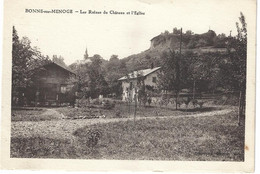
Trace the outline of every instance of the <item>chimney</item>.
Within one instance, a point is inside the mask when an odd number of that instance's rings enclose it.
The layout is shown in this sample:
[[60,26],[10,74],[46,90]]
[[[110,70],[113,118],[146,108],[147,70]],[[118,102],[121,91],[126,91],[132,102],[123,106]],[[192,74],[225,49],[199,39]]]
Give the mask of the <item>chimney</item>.
[[149,68],[153,69],[154,68],[154,64],[152,63],[151,62],[151,67]]

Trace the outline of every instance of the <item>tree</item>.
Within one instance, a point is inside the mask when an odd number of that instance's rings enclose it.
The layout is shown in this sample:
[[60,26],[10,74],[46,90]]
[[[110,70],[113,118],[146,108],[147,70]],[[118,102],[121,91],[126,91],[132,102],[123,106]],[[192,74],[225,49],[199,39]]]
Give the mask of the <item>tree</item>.
[[174,28],[173,33],[176,34],[180,33],[180,49],[178,54],[175,53],[173,49],[172,51],[169,47],[169,53],[165,52],[163,58],[164,60],[162,68],[163,70],[162,69],[161,79],[159,83],[162,88],[166,89],[166,93],[169,90],[173,91],[174,90],[175,91],[176,101],[176,109],[177,111],[178,102],[178,98],[181,85],[181,63],[180,63],[182,55],[182,28],[179,30],[176,29],[178,28]]
[[111,61],[119,61],[118,56],[119,55],[111,55],[110,59],[108,60]]
[[23,37],[20,41],[16,30],[14,26],[13,25],[12,44],[12,99],[21,97],[20,96],[21,90],[25,88],[30,82],[30,73],[28,70],[29,63],[32,58],[34,55],[34,50],[31,48],[30,41],[27,37]]
[[[181,79],[180,74],[180,67],[179,58],[180,54],[176,54],[175,52],[170,50],[169,52],[164,52],[162,57],[163,63],[161,70],[160,74],[159,72],[158,84],[159,88],[166,91],[175,91],[176,99],[177,101],[179,91],[180,89],[181,82],[180,79]],[[176,104],[176,108],[177,110],[177,106]]]
[[169,35],[171,33],[167,30],[165,30],[164,35]]
[[185,34],[186,35],[193,35],[194,34],[191,30],[187,30]]
[[204,62],[200,60],[200,57],[194,54],[192,54],[189,58],[190,65],[188,67],[189,80],[191,80],[193,84],[192,86],[193,90],[193,99],[195,99],[196,86],[198,82],[199,81],[204,78],[205,78],[207,72],[206,71]]
[[[21,100],[24,96],[24,93],[29,91],[30,92],[34,91],[32,90],[26,90],[27,87],[35,88],[37,86],[37,82],[39,78],[40,77],[37,77],[38,72],[42,70],[40,67],[50,62],[50,60],[48,56],[43,56],[37,47],[32,48],[31,45],[29,38],[25,37],[24,37],[20,40],[16,30],[14,26],[13,25],[12,44],[12,100],[13,98],[12,103],[13,105],[14,100],[23,101]],[[32,95],[26,97],[30,97],[34,95],[33,93]]]
[[[228,49],[230,56],[232,67],[233,72],[233,76],[237,83],[237,87],[239,91],[239,100],[238,119],[238,123],[240,126],[240,122],[241,116],[245,114],[245,105],[246,85],[246,74],[247,46],[247,25],[245,21],[245,17],[241,11],[239,19],[241,26],[240,26],[238,22],[236,23],[237,29],[237,36],[233,39],[231,39],[231,41],[229,45],[228,44]],[[235,49],[232,53],[231,48]]]
[[57,55],[53,55],[52,61],[60,65],[60,66],[67,67],[67,66],[64,61],[64,58],[61,56],[58,57]]
[[177,29],[176,27],[174,28],[173,29],[173,34],[179,35],[180,33],[181,35],[181,29]]
[[226,43],[228,39],[224,33],[220,34],[219,35],[214,37],[213,42],[214,47],[219,48],[226,48]]
[[120,61],[117,55],[112,55],[108,62],[105,63],[104,68],[105,72],[104,75],[105,79],[107,82],[109,86],[109,88],[111,93],[116,94],[116,96],[120,96],[120,95],[122,92],[121,84],[118,80],[118,79],[126,74],[127,74],[127,70],[124,61]]
[[76,76],[72,76],[68,79],[68,83],[70,84],[74,84],[75,86],[76,91],[78,92],[84,89],[84,87],[86,87],[88,83],[89,79],[89,77],[87,73],[88,65],[88,64],[81,63],[80,61],[77,62],[70,65],[69,66],[70,69],[76,73]]
[[213,41],[216,36],[216,34],[213,30],[209,30],[207,33],[200,35],[202,36],[202,40],[203,38],[206,42],[206,46],[210,46],[213,45]]
[[15,28],[14,26],[13,29],[13,33],[12,52],[12,81],[13,89],[15,89],[17,87],[25,87],[27,84],[28,74],[27,67],[29,62],[34,54],[32,49],[30,45],[30,41],[29,39],[25,37],[21,39],[20,41]]
[[91,61],[92,61],[90,65],[88,65],[87,72],[89,79],[88,86],[88,95],[94,98],[98,97],[98,95],[106,95],[110,92],[109,91],[108,85],[104,77],[104,70],[102,70],[102,59],[100,55],[94,55]]

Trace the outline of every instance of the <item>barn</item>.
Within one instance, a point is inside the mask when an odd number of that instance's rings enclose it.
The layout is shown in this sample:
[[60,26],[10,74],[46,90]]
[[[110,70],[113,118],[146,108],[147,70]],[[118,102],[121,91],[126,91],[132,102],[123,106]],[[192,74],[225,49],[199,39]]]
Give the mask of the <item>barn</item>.
[[38,68],[38,69],[34,75],[34,84],[30,87],[26,88],[25,93],[23,94],[25,101],[26,99],[26,104],[31,105],[29,104],[48,106],[58,106],[62,104],[63,103],[70,102],[70,100],[74,98],[73,94],[70,97],[69,91],[71,91],[73,84],[68,81],[69,78],[73,76],[76,77],[75,73],[66,67],[54,62],[50,62],[46,64]]

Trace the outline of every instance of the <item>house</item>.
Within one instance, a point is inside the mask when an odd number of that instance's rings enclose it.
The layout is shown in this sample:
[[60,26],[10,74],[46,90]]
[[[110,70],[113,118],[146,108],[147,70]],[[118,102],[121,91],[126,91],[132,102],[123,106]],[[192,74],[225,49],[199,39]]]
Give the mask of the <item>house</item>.
[[122,85],[123,92],[122,95],[122,100],[125,101],[129,98],[131,100],[133,100],[139,89],[138,84],[138,79],[142,79],[142,81],[144,86],[150,86],[155,88],[159,85],[157,84],[158,80],[158,72],[160,72],[161,67],[155,67],[154,69],[152,65],[151,68],[147,69],[140,70],[130,73],[126,76],[122,77],[119,79],[117,80],[121,81]]
[[72,88],[73,84],[69,84],[68,81],[69,77],[73,76],[76,77],[75,73],[66,67],[65,67],[54,62],[50,62],[46,64],[38,68],[38,69],[34,75],[35,80],[34,81],[34,85],[26,90],[26,91],[25,95],[28,103],[35,103],[35,101],[37,105],[55,105],[57,106],[64,102],[69,102],[67,98],[69,96],[66,96],[68,91]]

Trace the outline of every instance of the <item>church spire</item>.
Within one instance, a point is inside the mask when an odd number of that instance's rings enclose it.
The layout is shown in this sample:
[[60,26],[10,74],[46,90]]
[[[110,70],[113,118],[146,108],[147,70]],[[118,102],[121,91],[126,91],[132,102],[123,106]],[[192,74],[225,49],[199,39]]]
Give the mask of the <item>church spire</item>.
[[88,55],[87,46],[85,52],[84,56],[84,60],[88,59]]

